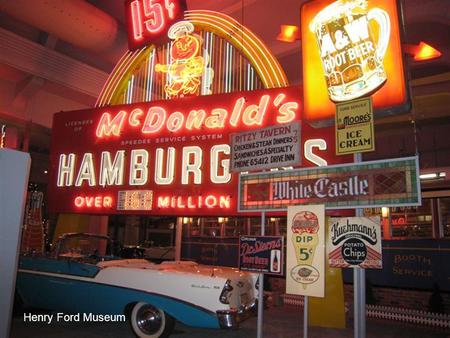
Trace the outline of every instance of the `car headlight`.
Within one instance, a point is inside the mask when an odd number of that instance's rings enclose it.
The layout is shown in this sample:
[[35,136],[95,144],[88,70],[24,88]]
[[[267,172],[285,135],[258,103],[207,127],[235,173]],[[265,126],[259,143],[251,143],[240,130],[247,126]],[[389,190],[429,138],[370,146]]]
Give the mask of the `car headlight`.
[[231,281],[229,278],[226,282],[219,298],[220,302],[224,304],[229,304],[229,295],[233,288],[231,285]]

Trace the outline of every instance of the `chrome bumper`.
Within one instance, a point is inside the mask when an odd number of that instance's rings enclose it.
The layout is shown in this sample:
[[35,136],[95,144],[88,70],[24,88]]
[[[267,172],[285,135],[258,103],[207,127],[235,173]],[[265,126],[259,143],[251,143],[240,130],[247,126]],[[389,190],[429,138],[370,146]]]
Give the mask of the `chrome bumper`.
[[238,328],[240,322],[241,322],[249,317],[254,314],[257,308],[257,303],[253,302],[252,304],[246,306],[242,306],[238,309],[220,310],[216,311],[217,316],[219,321],[220,328],[225,329],[233,329]]

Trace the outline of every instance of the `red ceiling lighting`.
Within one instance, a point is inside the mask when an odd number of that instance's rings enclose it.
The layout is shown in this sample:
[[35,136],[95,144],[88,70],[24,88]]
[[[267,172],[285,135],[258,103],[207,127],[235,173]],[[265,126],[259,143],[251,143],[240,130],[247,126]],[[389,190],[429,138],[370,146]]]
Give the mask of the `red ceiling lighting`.
[[414,56],[414,60],[417,61],[423,61],[432,59],[440,57],[442,54],[440,51],[434,48],[426,43],[421,41]]
[[277,35],[277,40],[285,42],[293,42],[298,39],[299,39],[299,27],[292,25],[281,25],[280,28],[280,32],[278,36]]
[[441,52],[428,44],[422,41],[417,45],[412,45],[408,44],[404,45],[404,49],[406,53],[412,55],[415,62],[416,61],[425,61],[437,58],[441,56],[442,54]]

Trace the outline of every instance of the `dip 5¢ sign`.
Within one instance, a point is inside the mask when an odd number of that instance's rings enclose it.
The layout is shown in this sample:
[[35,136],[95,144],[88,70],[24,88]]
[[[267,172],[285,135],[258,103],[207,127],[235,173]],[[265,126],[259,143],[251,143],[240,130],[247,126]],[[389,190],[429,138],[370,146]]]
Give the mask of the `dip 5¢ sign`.
[[287,249],[286,274],[286,293],[306,296],[321,297],[325,297],[325,209],[324,205],[296,205],[294,206],[288,206],[287,219],[287,241],[286,245]]
[[349,218],[330,218],[327,249],[330,267],[336,267],[340,268],[347,267],[356,267],[376,269],[382,269],[382,263],[380,217],[353,217]]

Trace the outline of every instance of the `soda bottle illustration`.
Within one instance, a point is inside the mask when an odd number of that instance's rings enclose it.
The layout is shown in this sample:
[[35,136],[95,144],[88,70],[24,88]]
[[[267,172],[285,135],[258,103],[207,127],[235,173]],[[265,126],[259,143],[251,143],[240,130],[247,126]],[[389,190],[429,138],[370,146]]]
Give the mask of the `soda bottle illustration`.
[[280,266],[279,257],[280,251],[278,250],[272,250],[271,255],[271,271],[274,272],[279,272],[280,270]]

